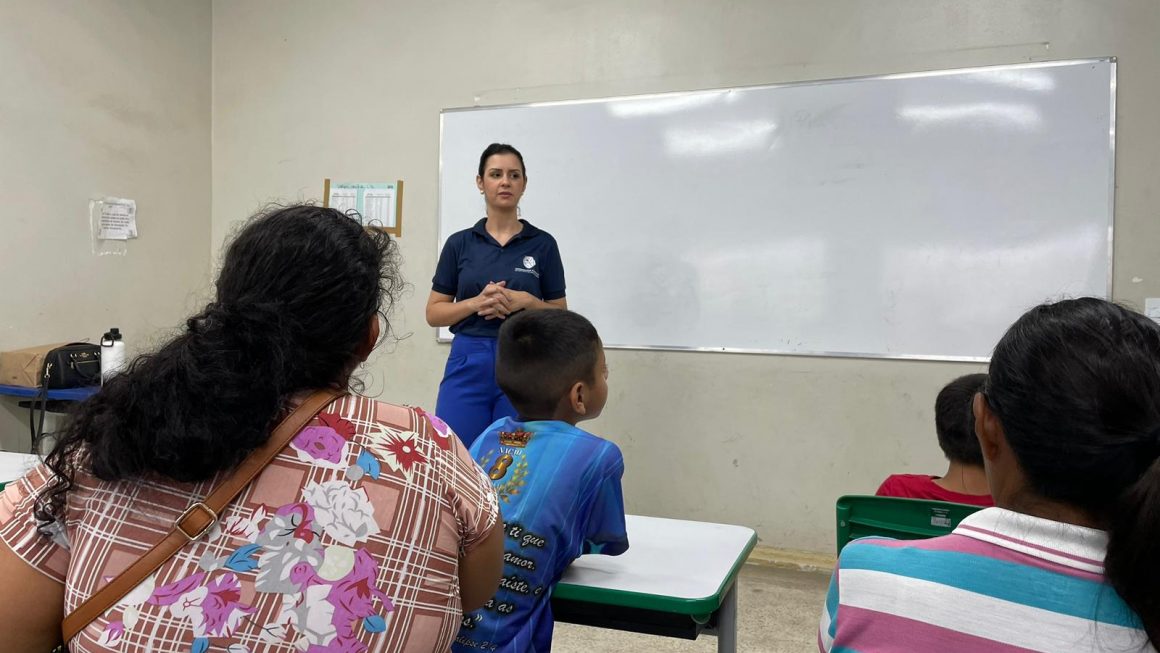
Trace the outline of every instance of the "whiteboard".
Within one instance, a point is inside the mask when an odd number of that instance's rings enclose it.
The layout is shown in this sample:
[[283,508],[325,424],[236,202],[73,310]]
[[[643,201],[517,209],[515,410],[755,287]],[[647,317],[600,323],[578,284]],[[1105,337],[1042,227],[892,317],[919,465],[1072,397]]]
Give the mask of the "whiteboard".
[[439,208],[439,243],[486,215],[474,179],[480,153],[492,141],[513,143],[526,157],[528,186],[521,204],[523,218],[557,237],[565,266],[569,307],[593,320],[607,347],[618,347],[984,361],[1005,329],[1028,308],[1053,297],[1110,295],[1113,211],[1115,60],[1090,59],[580,101],[448,110],[441,112]]

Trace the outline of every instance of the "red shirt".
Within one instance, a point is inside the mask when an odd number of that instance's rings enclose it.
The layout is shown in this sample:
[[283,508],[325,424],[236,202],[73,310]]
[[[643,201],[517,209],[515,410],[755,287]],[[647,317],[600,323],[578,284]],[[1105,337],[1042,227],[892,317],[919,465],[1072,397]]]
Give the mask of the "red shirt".
[[980,495],[964,494],[948,490],[934,483],[935,477],[927,475],[907,474],[895,474],[887,478],[880,486],[876,492],[876,496],[885,496],[942,501],[990,507],[994,505],[992,497],[988,494]]

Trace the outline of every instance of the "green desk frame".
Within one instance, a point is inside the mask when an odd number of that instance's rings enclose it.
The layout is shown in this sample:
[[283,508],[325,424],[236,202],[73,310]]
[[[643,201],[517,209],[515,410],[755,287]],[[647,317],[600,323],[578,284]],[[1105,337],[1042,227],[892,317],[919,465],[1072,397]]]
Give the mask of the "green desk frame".
[[702,633],[717,635],[719,652],[736,652],[736,580],[742,566],[756,543],[756,533],[746,527],[635,516],[626,516],[630,545],[629,551],[619,556],[584,556],[573,563],[554,591],[551,603],[556,621],[694,640]]

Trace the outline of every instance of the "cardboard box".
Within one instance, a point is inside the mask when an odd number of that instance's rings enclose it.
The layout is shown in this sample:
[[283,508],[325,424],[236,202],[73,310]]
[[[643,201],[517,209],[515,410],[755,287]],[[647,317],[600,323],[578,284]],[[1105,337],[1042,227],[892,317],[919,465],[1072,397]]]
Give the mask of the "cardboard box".
[[31,347],[12,351],[0,352],[0,384],[35,388],[39,386],[44,358],[49,351],[68,343],[56,343]]

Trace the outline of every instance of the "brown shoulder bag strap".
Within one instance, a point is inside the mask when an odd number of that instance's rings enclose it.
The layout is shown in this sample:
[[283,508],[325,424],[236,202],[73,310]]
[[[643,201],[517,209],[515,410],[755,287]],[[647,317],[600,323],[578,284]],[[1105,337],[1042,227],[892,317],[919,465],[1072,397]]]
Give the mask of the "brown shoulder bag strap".
[[67,644],[74,636],[148,577],[185,545],[199,539],[209,532],[224,509],[284,448],[320,411],[346,392],[330,389],[316,391],[294,409],[274,430],[267,442],[247,456],[232,473],[217,486],[203,501],[192,504],[178,517],[169,533],[165,537],[109,583],[100,589],[64,618],[62,625],[63,641]]

